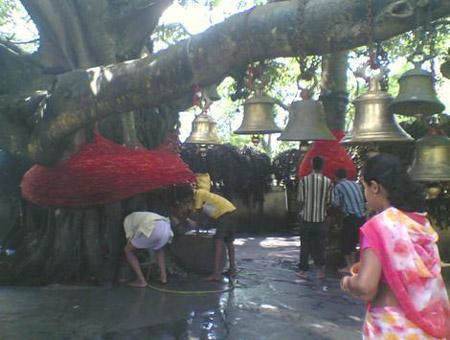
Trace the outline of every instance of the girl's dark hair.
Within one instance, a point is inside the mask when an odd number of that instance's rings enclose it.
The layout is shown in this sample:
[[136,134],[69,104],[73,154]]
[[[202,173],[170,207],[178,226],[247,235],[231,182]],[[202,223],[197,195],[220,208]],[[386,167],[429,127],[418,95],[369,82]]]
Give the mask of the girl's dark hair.
[[381,184],[388,194],[388,198],[392,206],[403,211],[414,212],[423,212],[425,209],[425,193],[423,187],[416,182],[414,182],[402,166],[398,158],[392,155],[382,153],[368,159],[362,172],[363,179],[368,184],[373,181]]

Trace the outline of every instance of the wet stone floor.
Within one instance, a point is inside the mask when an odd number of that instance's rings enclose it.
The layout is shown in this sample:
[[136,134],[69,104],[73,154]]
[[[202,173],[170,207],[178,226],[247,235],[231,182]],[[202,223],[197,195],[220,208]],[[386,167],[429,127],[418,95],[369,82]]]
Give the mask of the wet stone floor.
[[[274,339],[278,340],[299,339],[361,339],[360,330],[364,313],[364,305],[339,291],[339,276],[329,272],[326,280],[302,280],[295,276],[299,252],[299,238],[294,236],[275,237],[244,237],[236,240],[236,250],[239,272],[233,287],[228,283],[208,283],[197,277],[191,276],[173,281],[164,287],[137,289],[124,286],[104,287],[91,287],[52,285],[45,287],[0,287],[0,339],[201,339]],[[213,290],[208,294],[202,293]]]

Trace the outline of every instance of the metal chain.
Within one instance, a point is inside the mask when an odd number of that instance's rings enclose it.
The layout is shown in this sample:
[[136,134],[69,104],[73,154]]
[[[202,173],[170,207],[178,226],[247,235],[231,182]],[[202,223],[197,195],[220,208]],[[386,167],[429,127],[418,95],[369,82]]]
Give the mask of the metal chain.
[[303,40],[301,39],[305,37],[304,31],[305,33],[304,25],[305,27],[305,11],[309,0],[300,0],[298,1],[297,12],[298,23],[297,27],[298,31],[296,40],[299,47],[299,55],[302,56],[306,55],[305,52],[305,45]]
[[[428,0],[424,0],[417,3],[418,8],[416,17],[416,21],[418,28],[414,33],[413,42],[415,45],[415,50],[411,55],[407,57],[407,60],[416,66],[420,66],[426,61],[430,60],[433,76],[435,72],[433,59],[435,51],[435,27],[431,23],[431,5]],[[424,50],[428,43],[428,51]],[[419,56],[419,60],[415,58]]]
[[431,22],[432,13],[431,10],[431,5],[428,5],[427,12],[427,19],[426,23],[427,27],[427,41],[429,41],[430,46],[429,44],[430,65],[433,85],[436,80],[435,59],[434,61],[436,52],[435,47],[435,45],[437,34],[436,26],[432,23]]
[[381,42],[374,42],[374,17],[373,0],[367,0],[367,37],[368,45],[367,43],[368,50],[367,52],[369,60],[368,63],[372,70],[380,69],[380,80],[381,86],[384,91],[388,90],[389,79],[388,74],[388,68],[389,62],[388,55],[386,51],[383,47]]
[[368,46],[369,64],[370,68],[374,70],[379,68],[379,65],[376,64],[376,60],[375,53],[373,47],[374,24],[373,5],[373,0],[367,0],[367,34]]

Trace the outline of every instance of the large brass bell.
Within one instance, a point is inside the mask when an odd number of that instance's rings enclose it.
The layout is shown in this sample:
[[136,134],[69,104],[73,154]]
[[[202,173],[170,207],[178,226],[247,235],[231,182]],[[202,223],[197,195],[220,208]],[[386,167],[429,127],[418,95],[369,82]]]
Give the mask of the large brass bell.
[[284,141],[302,141],[325,140],[335,140],[335,138],[329,129],[326,124],[324,110],[321,102],[310,99],[304,99],[306,100],[294,101],[289,107],[289,117],[287,125],[285,129],[278,139]]
[[237,134],[264,134],[277,133],[283,131],[275,124],[274,119],[273,108],[275,103],[273,99],[262,94],[262,91],[259,89],[255,91],[255,95],[244,102],[244,110],[242,124],[234,133]]
[[398,95],[391,104],[389,108],[392,113],[404,115],[418,115],[418,114],[427,116],[442,112],[445,108],[444,104],[441,103],[437,97],[433,84],[433,79],[431,73],[424,70],[417,66],[415,68],[404,73],[399,80],[399,91]]
[[210,116],[205,113],[201,113],[195,117],[192,123],[192,129],[191,133],[187,139],[186,139],[185,143],[202,144],[219,144],[220,142],[215,129],[216,123]]
[[427,135],[417,141],[416,144],[415,158],[409,172],[410,176],[415,180],[421,182],[429,182],[450,181],[450,140],[447,136],[441,135]]
[[341,141],[342,144],[363,144],[377,142],[410,142],[414,139],[400,127],[393,114],[389,112],[388,107],[393,98],[387,93],[381,90],[379,79],[375,77],[370,80],[368,92],[355,99],[353,103],[355,106],[355,116],[353,124],[353,128]]

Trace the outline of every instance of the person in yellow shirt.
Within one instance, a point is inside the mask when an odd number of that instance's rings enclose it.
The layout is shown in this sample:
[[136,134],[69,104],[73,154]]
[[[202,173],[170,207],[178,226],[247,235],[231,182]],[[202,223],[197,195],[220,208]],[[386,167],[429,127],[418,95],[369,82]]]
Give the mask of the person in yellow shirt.
[[217,194],[213,193],[208,190],[210,185],[209,176],[207,181],[203,176],[197,175],[197,189],[194,189],[194,211],[203,213],[213,220],[216,229],[215,240],[214,266],[213,273],[206,279],[210,281],[220,281],[222,273],[223,267],[222,259],[225,246],[228,253],[229,269],[230,277],[236,274],[234,241],[235,237],[235,226],[232,217],[232,213],[237,209],[230,201]]

